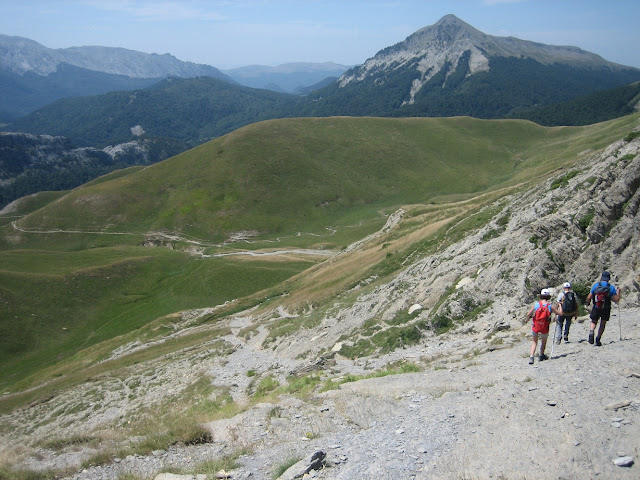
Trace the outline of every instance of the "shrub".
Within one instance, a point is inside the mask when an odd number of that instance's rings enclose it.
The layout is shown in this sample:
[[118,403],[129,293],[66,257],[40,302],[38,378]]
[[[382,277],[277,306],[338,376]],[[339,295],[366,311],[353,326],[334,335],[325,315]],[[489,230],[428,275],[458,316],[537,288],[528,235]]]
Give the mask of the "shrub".
[[435,331],[437,335],[447,332],[453,325],[452,319],[442,314],[437,314],[439,315],[434,316],[431,322],[432,327]]
[[255,394],[256,397],[260,397],[265,396],[280,386],[277,380],[271,376],[267,376],[262,379],[256,389]]
[[632,131],[634,132],[630,132],[624,139],[624,141],[629,142],[633,141],[634,139],[639,137],[640,135],[640,131]]
[[587,229],[594,217],[595,213],[593,208],[591,208],[584,216],[579,219],[578,224],[582,232],[585,233]]
[[580,302],[584,304],[588,295],[590,291],[591,286],[587,284],[582,282],[572,283],[572,289],[576,294],[579,298]]

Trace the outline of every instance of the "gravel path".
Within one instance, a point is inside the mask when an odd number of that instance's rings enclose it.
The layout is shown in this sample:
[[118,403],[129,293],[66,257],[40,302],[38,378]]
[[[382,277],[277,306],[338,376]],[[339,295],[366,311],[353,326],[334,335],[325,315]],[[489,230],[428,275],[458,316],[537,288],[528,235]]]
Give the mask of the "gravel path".
[[[586,343],[586,323],[573,325],[570,342],[555,347],[554,358],[528,366],[527,325],[510,336],[520,338],[512,346],[476,355],[466,353],[437,361],[421,372],[367,379],[343,384],[339,389],[318,394],[307,400],[283,396],[279,404],[262,403],[235,418],[209,423],[215,442],[191,447],[176,447],[145,457],[128,457],[104,466],[87,469],[72,476],[68,480],[116,480],[128,473],[151,479],[162,469],[190,468],[206,460],[224,457],[244,447],[249,452],[239,457],[240,468],[231,472],[233,478],[272,479],[277,468],[292,458],[301,459],[321,450],[327,453],[326,468],[310,472],[310,478],[347,479],[515,478],[599,478],[638,479],[638,466],[618,467],[612,461],[628,455],[637,460],[640,446],[640,308],[623,310],[624,325],[623,340],[619,340],[617,320],[614,316],[599,348]],[[409,360],[418,360],[423,352],[419,349],[400,351]]]

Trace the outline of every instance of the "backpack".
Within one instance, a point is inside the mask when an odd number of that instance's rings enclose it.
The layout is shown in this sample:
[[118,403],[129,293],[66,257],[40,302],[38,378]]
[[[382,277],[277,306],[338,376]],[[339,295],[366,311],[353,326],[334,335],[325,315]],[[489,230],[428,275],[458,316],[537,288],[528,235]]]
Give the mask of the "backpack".
[[533,331],[537,333],[541,333],[545,334],[549,332],[549,328],[551,317],[550,306],[549,302],[544,305],[536,301],[536,309],[533,315]]
[[610,285],[606,282],[599,282],[597,286],[594,291],[594,304],[597,309],[602,310],[607,308],[607,306],[610,306],[610,300],[609,296],[610,292]]
[[565,314],[570,314],[576,312],[577,308],[577,303],[576,298],[574,292],[569,291],[564,294],[562,306],[563,312]]

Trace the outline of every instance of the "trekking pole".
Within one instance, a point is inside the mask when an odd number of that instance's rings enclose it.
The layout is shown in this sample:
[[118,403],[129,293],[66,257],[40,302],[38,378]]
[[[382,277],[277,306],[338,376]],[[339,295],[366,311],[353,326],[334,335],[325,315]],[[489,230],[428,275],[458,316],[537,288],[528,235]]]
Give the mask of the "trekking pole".
[[550,359],[553,359],[555,343],[555,338],[557,333],[558,325],[557,316],[556,318],[556,325],[555,325],[553,337],[551,339],[551,343],[552,343]]
[[[618,305],[618,309],[619,329],[619,340],[622,341],[621,319],[620,304],[620,298],[617,303]],[[616,284],[617,284],[618,280],[618,276],[616,274],[615,280]],[[620,291],[618,287],[618,285],[614,285],[616,286],[616,291],[618,292]]]
[[620,301],[618,301],[618,310],[619,328],[619,340],[622,341],[622,337],[621,322],[620,303]]

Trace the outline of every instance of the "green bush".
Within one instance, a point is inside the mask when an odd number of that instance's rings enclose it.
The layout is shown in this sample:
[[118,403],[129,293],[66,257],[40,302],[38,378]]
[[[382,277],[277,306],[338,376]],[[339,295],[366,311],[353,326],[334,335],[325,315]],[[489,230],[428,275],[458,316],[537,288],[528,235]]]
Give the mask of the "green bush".
[[434,316],[430,323],[432,327],[435,331],[437,335],[444,333],[451,329],[453,325],[452,319],[442,314],[437,314],[439,315]]
[[585,233],[587,229],[594,217],[595,213],[593,209],[590,209],[584,216],[579,219],[578,224],[582,232]]
[[556,179],[551,183],[550,188],[552,189],[556,189],[560,187],[564,187],[568,186],[568,184],[569,180],[576,176],[579,172],[576,170],[574,170],[569,172],[561,177]]
[[630,142],[636,138],[638,138],[640,135],[640,131],[632,131],[634,132],[630,132],[624,139],[624,141],[629,142]]

